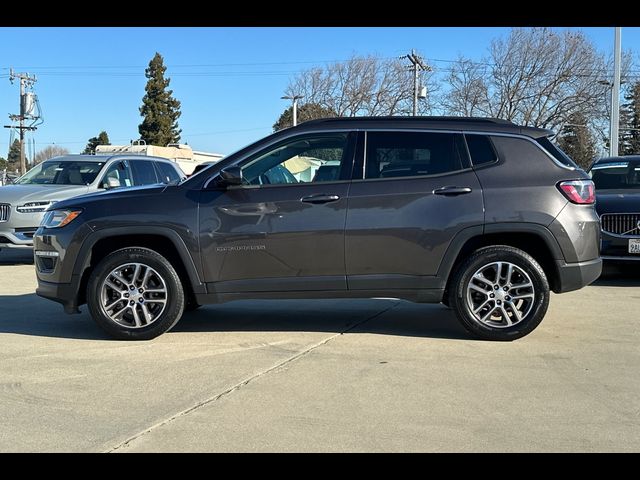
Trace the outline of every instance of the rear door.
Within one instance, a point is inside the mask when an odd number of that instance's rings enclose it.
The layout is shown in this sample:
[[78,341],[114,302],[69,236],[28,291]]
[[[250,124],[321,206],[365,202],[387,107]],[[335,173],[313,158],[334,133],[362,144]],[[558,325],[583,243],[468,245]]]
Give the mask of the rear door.
[[442,259],[453,238],[465,228],[483,225],[483,197],[478,180],[469,163],[463,136],[459,133],[412,131],[368,131],[363,134],[366,146],[360,150],[355,170],[361,172],[351,185],[346,223],[345,251],[348,288],[374,290],[432,288]]

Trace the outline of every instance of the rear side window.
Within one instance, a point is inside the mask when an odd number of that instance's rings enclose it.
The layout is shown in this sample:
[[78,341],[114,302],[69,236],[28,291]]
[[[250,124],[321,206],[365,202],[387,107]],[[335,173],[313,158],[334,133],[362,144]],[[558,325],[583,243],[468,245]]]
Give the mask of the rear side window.
[[439,174],[463,169],[460,150],[461,135],[448,133],[410,132],[368,132],[367,137],[365,179],[421,176]]
[[577,169],[581,169],[569,156],[553,143],[546,137],[542,137],[535,140],[556,160],[563,165],[567,167]]
[[497,156],[490,140],[488,136],[483,135],[467,134],[465,137],[473,165],[477,166],[491,163],[497,160]]
[[176,170],[172,165],[164,162],[156,162],[156,167],[158,168],[159,178],[162,183],[167,184],[172,182],[176,183],[180,181],[181,177]]
[[155,170],[151,161],[143,160],[136,160],[131,161],[134,177],[135,185],[146,185],[158,183],[158,180],[156,176]]

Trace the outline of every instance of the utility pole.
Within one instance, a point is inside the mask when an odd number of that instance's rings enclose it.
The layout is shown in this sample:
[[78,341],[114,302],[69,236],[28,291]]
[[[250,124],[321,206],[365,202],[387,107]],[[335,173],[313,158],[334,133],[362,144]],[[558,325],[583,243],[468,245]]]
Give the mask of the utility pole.
[[293,117],[293,123],[292,121],[293,126],[297,126],[297,102],[300,98],[301,99],[305,97],[301,95],[292,95],[290,96],[282,96],[281,99],[292,100],[293,104],[293,113],[292,111]]
[[414,75],[413,102],[413,116],[417,116],[418,97],[419,87],[419,72],[422,71],[427,71],[427,72],[432,70],[430,66],[425,64],[422,58],[416,54],[414,49],[412,49],[411,53],[407,55],[399,57],[402,59],[406,58],[413,64],[407,68],[413,69]]
[[10,74],[9,78],[12,84],[15,79],[19,79],[20,83],[20,112],[18,115],[10,114],[9,116],[10,120],[19,122],[17,128],[13,125],[5,126],[5,128],[16,128],[19,130],[20,156],[20,174],[23,175],[26,173],[25,148],[24,138],[25,136],[25,131],[34,130],[37,128],[32,125],[26,126],[25,121],[27,117],[36,119],[40,117],[33,117],[30,111],[27,110],[28,97],[26,91],[27,87],[30,87],[37,81],[35,76],[31,76],[26,73],[15,73],[13,69],[10,69]]
[[621,71],[621,27],[615,27],[614,56],[614,79],[612,88],[611,109],[610,138],[610,147],[609,156],[618,156],[619,126],[619,101],[620,93]]

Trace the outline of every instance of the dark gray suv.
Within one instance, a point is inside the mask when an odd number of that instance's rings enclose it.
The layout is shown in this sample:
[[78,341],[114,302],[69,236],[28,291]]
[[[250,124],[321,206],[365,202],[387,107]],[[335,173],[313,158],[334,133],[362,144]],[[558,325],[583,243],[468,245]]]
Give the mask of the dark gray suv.
[[478,338],[510,341],[530,333],[541,321],[547,310],[550,290],[560,293],[578,289],[594,281],[601,273],[599,220],[594,208],[594,188],[590,177],[547,139],[552,132],[494,119],[434,117],[418,118],[379,118],[320,119],[275,133],[235,153],[177,185],[143,187],[77,197],[51,206],[34,238],[39,295],[62,303],[68,313],[78,312],[78,306],[87,303],[92,316],[103,329],[118,339],[151,339],[171,329],[185,312],[203,304],[242,299],[392,297],[451,306],[464,326]]

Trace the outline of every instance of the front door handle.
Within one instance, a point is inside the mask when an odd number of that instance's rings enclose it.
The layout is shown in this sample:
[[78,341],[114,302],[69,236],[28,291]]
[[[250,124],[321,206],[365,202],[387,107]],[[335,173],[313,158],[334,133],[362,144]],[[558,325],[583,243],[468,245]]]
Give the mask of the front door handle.
[[471,193],[473,189],[469,187],[449,186],[445,186],[434,190],[432,193],[438,195],[453,196]]
[[322,204],[336,201],[340,199],[339,195],[329,194],[316,194],[308,196],[301,198],[301,201],[305,203],[318,204]]

